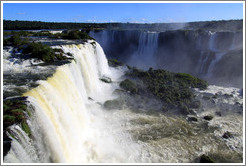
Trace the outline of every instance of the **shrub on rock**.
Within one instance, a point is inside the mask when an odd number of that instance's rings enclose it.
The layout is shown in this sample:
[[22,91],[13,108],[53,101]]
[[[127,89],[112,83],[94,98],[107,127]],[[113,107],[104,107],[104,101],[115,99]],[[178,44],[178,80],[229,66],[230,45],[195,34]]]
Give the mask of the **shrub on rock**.
[[109,59],[108,62],[109,66],[116,67],[121,66],[124,64],[116,59]]
[[137,93],[138,91],[138,90],[135,83],[128,79],[126,79],[120,83],[120,87],[127,91],[130,91],[132,93]]
[[29,126],[27,125],[25,113],[26,112],[28,113],[26,104],[24,100],[12,100],[8,99],[10,100],[4,100],[3,103],[3,129],[5,130],[10,126],[14,124],[20,124],[24,132],[25,131],[29,136],[31,133]]
[[215,163],[214,158],[213,160],[210,156],[203,154],[200,159],[200,163]]
[[136,68],[129,68],[129,72],[127,74],[130,78],[134,78],[134,80],[138,79],[139,81],[143,83],[152,94],[160,99],[169,106],[172,107],[176,107],[180,108],[181,112],[183,112],[186,114],[190,112],[191,111],[187,111],[191,108],[199,108],[201,103],[198,101],[194,101],[194,94],[191,90],[190,88],[195,88],[204,89],[208,86],[207,82],[198,78],[185,73],[175,73],[164,70],[158,69],[160,70],[154,70],[151,68],[147,71],[140,70]]

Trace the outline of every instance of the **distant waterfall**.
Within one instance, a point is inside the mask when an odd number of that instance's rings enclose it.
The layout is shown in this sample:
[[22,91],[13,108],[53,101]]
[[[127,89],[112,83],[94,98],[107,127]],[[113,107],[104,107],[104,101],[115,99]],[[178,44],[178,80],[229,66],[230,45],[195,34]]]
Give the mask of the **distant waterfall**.
[[[133,96],[130,101],[141,107],[136,110],[128,106],[124,96],[121,96],[122,92],[118,83],[125,79],[124,74],[126,67],[119,67],[115,68],[109,67],[104,52],[98,43],[89,41],[85,44],[52,46],[56,48],[60,48],[66,53],[70,52],[74,57],[71,63],[65,64],[56,68],[54,74],[46,80],[37,81],[40,85],[24,94],[29,102],[28,107],[27,123],[31,131],[31,136],[27,135],[18,124],[9,127],[7,134],[12,140],[10,150],[4,158],[4,163],[74,163],[76,164],[105,163],[186,163],[195,161],[203,154],[213,153],[226,158],[230,158],[229,161],[242,162],[243,148],[243,119],[242,114],[238,114],[234,108],[239,108],[243,102],[243,98],[238,96],[239,89],[235,88],[226,88],[214,86],[210,86],[209,89],[202,92],[195,92],[197,97],[202,98],[205,103],[200,109],[197,114],[198,121],[194,123],[187,120],[187,118],[179,115],[173,116],[176,112],[170,109],[170,115],[167,113],[156,112],[148,108],[141,108],[142,101],[140,96],[130,94],[127,97]],[[152,53],[155,49],[156,40],[160,34],[156,33],[143,33],[137,49],[135,51],[137,59],[141,59],[141,55],[147,52]],[[105,101],[115,99],[120,103],[123,99],[122,108],[108,109],[103,106]],[[219,94],[214,101],[219,103],[214,110],[210,101],[203,96]],[[235,138],[231,139],[223,140],[222,136],[225,131],[233,131]],[[105,83],[99,79],[106,76],[112,78],[112,83]],[[208,122],[204,120],[204,115],[212,115],[215,117]],[[149,100],[147,104],[156,105],[156,103]],[[227,116],[228,110],[236,113]],[[221,112],[222,116],[216,115],[217,111]],[[149,48],[144,48],[149,42]],[[219,102],[221,98],[223,101]]]
[[93,37],[100,43],[104,50],[105,50],[111,54],[111,57],[121,60],[126,63],[130,65],[145,69],[156,66],[155,57],[156,52],[158,47],[158,43],[159,33],[157,32],[150,32],[132,31],[128,31],[106,30],[102,30],[104,31],[97,32],[91,31],[89,34]]
[[68,64],[58,67],[53,76],[44,81],[39,81],[39,86],[27,92],[22,96],[27,96],[34,110],[28,122],[32,131],[32,135],[31,139],[22,131],[20,127],[16,126],[11,127],[12,135],[15,135],[16,139],[13,139],[10,151],[5,157],[4,162],[22,162],[26,163],[33,162],[69,162],[73,163],[106,162],[117,162],[115,161],[125,162],[126,158],[131,163],[131,157],[128,151],[133,151],[138,148],[131,146],[132,144],[128,137],[121,132],[120,136],[115,133],[116,129],[111,129],[112,125],[108,123],[107,113],[103,113],[100,103],[102,103],[106,100],[113,99],[112,91],[114,90],[113,86],[100,81],[100,77],[105,75],[115,80],[114,71],[109,69],[106,58],[99,44],[94,45],[87,43],[85,44],[57,46],[56,47],[62,48],[64,52],[69,52],[74,55],[75,60]]
[[90,31],[89,35],[96,39],[97,42],[101,44],[100,45],[105,49],[111,42],[114,42],[114,31],[110,31],[105,30],[98,32]]
[[152,67],[156,66],[155,58],[155,54],[157,50],[158,46],[158,39],[159,33],[155,32],[142,32],[140,35],[139,39],[138,48],[134,55],[131,56],[129,62],[130,65],[135,66],[142,68],[147,69],[150,67]]
[[[221,42],[222,43],[225,41],[220,41],[219,38],[220,36],[215,32],[211,32],[209,33],[210,37],[208,43],[208,52],[209,52],[206,58],[207,59],[203,61],[201,66],[202,66],[201,70],[199,71],[204,71],[204,64],[207,63],[208,65],[205,78],[209,78],[212,77],[214,72],[214,69],[217,63],[222,59],[224,55],[230,51],[235,49],[235,45],[236,35],[234,32],[233,35],[232,40],[226,43],[230,43],[226,46],[221,46]],[[210,57],[208,56],[214,56],[212,57],[208,58]],[[208,63],[208,59],[210,59],[210,60]]]

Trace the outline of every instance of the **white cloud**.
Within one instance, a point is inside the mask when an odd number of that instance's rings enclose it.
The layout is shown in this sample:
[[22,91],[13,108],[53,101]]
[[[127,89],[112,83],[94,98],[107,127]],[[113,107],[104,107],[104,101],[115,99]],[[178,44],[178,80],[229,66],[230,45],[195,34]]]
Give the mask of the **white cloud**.
[[96,22],[95,18],[94,20],[87,20],[87,22]]

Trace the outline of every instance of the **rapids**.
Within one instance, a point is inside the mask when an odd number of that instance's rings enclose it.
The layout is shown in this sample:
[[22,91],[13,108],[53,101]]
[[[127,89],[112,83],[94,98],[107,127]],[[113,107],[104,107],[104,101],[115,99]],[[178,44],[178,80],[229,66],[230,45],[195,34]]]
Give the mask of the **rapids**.
[[[197,162],[197,158],[202,154],[212,153],[218,161],[242,162],[242,140],[243,136],[242,129],[243,120],[242,115],[236,113],[226,114],[222,117],[215,116],[214,120],[207,122],[202,119],[203,114],[210,113],[209,107],[205,107],[205,112],[198,113],[199,122],[193,123],[189,122],[185,117],[160,114],[137,113],[125,106],[120,110],[107,110],[102,106],[105,101],[114,99],[120,97],[113,93],[118,88],[126,67],[113,68],[108,66],[107,60],[103,50],[99,44],[87,42],[83,44],[77,44],[53,46],[57,48],[61,48],[65,53],[69,52],[74,56],[74,60],[70,63],[57,67],[55,73],[46,80],[37,81],[39,85],[23,94],[28,97],[30,114],[32,115],[28,117],[28,123],[31,129],[31,137],[28,137],[24,131],[17,125],[11,126],[8,134],[12,139],[11,148],[9,152],[4,158],[4,163],[48,163],[52,162],[61,163],[147,163],[151,162],[162,163],[166,163]],[[202,93],[229,93],[233,94],[233,98],[232,105],[236,102],[242,103],[242,97],[237,93],[238,89],[221,91],[218,87],[215,86]],[[236,138],[226,141],[221,137],[225,129],[236,133]],[[106,76],[112,79],[112,83],[108,84],[99,79]],[[144,51],[140,49],[139,52]]]

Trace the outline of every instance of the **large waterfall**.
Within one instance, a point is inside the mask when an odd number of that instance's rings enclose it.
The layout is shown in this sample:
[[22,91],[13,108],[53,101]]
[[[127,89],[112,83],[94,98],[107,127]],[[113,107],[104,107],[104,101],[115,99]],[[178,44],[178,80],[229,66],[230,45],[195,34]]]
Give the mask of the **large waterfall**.
[[114,88],[114,84],[110,86],[99,79],[103,76],[111,77],[115,82],[120,75],[120,71],[115,71],[109,69],[106,58],[101,47],[97,44],[93,46],[92,44],[81,44],[79,45],[71,45],[57,46],[65,51],[73,54],[75,59],[72,63],[58,67],[53,76],[46,81],[39,81],[39,86],[27,92],[22,96],[28,96],[28,100],[33,108],[32,115],[28,121],[32,131],[32,136],[31,140],[17,125],[11,127],[13,134],[18,138],[13,140],[11,149],[9,153],[5,158],[5,162],[75,162],[79,163],[88,162],[115,162],[119,161],[123,162],[128,158],[131,162],[131,156],[126,152],[137,150],[131,146],[131,140],[122,132],[120,136],[116,131],[115,133],[114,124],[111,128],[107,121],[109,117],[103,111],[100,104],[107,100],[115,97],[111,95]]
[[[74,57],[71,63],[57,67],[55,73],[46,80],[38,81],[39,86],[30,90],[22,95],[28,97],[30,114],[28,120],[31,131],[30,137],[17,125],[11,126],[8,134],[12,138],[11,149],[4,158],[4,163],[49,163],[53,162],[62,163],[143,163],[155,162],[157,163],[184,162],[197,162],[196,158],[202,154],[213,153],[217,157],[218,161],[224,160],[240,162],[243,151],[242,137],[243,119],[241,115],[237,114],[228,114],[228,110],[219,110],[226,116],[216,116],[215,113],[220,108],[212,109],[204,104],[203,112],[198,113],[198,122],[194,123],[189,123],[185,117],[175,116],[170,116],[163,114],[151,114],[149,109],[142,112],[136,112],[125,105],[122,109],[112,110],[108,110],[102,106],[105,101],[114,99],[119,97],[114,91],[119,88],[119,83],[126,68],[122,67],[114,68],[108,66],[107,60],[101,47],[97,42],[88,42],[83,44],[79,44],[52,46],[55,48],[61,48],[65,53],[70,52]],[[222,101],[228,103],[242,103],[242,98],[238,97],[238,89],[234,88],[223,88],[212,86],[206,91],[200,93],[206,94],[210,93],[217,94],[231,94],[233,97]],[[229,130],[236,133],[234,138],[230,139],[225,142],[221,137],[224,132]],[[214,114],[214,119],[209,122],[203,121],[203,115]],[[112,83],[108,84],[99,79],[104,77],[108,77],[112,79]],[[145,42],[154,41],[158,34],[152,34],[154,38],[148,39],[143,35]],[[140,52],[145,48],[137,50]],[[227,108],[231,107],[226,105]]]

